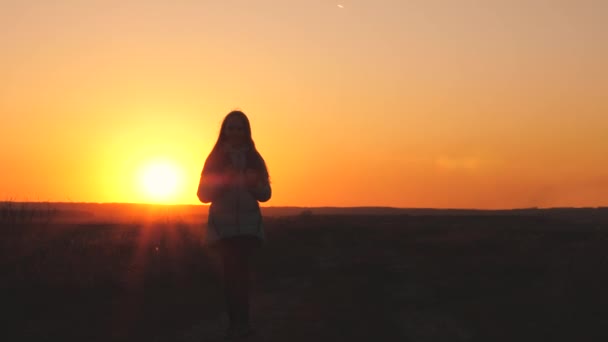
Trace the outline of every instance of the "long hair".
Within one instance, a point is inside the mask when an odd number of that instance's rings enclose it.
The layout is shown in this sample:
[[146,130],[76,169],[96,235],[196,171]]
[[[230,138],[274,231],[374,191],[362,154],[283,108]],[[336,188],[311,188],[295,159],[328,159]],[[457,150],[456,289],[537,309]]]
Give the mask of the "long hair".
[[216,142],[206,161],[203,169],[203,173],[210,172],[221,172],[223,168],[230,162],[223,150],[223,146],[226,142],[227,138],[225,132],[228,119],[233,117],[237,117],[243,122],[245,130],[247,143],[250,148],[247,157],[247,165],[259,172],[261,176],[267,180],[269,179],[269,175],[266,164],[260,153],[258,152],[253,139],[252,140],[251,126],[248,118],[241,110],[233,110],[225,116],[222,122],[219,134]]
[[238,110],[234,110],[227,114],[223,120],[221,126],[218,138],[212,150],[211,154],[220,149],[225,142],[227,138],[225,133],[228,120],[233,117],[237,117],[244,123],[245,132],[247,136],[247,142],[254,151],[255,149],[255,144],[252,138],[251,128],[250,123],[248,118],[242,111]]

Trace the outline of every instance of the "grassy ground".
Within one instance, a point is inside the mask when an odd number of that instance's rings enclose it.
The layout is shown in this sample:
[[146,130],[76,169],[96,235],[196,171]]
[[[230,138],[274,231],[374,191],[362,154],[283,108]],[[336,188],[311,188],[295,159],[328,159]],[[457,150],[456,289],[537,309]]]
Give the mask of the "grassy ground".
[[[608,341],[608,226],[601,222],[544,218],[537,216],[312,216],[266,218],[268,243],[256,255],[252,304],[254,322],[260,332],[254,341],[540,341]],[[217,260],[212,252],[202,247],[202,228],[199,224],[162,221],[132,224],[47,222],[43,224],[28,222],[5,222],[0,233],[0,296],[7,328],[2,333],[16,341],[212,341],[220,339],[225,323],[221,287],[217,277]]]

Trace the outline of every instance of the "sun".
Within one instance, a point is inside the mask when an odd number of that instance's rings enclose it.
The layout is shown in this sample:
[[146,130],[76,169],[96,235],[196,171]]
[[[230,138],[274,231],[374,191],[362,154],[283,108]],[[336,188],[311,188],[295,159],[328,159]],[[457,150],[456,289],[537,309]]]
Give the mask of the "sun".
[[154,202],[170,202],[177,193],[181,180],[179,169],[173,163],[166,161],[158,161],[150,163],[143,168],[140,177],[141,185],[147,199]]

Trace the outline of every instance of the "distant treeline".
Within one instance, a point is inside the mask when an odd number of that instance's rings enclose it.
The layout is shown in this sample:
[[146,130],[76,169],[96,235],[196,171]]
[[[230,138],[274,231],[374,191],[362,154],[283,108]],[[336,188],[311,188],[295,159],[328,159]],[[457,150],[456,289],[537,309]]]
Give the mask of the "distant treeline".
[[[106,219],[110,220],[124,218],[132,219],[154,217],[175,217],[186,220],[200,220],[207,216],[209,205],[166,205],[127,203],[86,203],[64,202],[16,202],[6,201],[0,203],[0,219],[4,220],[46,218],[51,217],[65,219]],[[608,222],[608,207],[568,208],[530,208],[495,210],[458,209],[411,208],[377,207],[370,206],[360,207],[284,207],[262,206],[262,211],[265,216],[301,216],[324,215],[399,215],[422,216],[512,216],[526,215],[561,218],[603,218]]]
[[0,202],[0,222],[22,222],[40,220],[48,220],[58,215],[58,210],[54,206],[49,203],[19,202],[3,201],[5,202]]

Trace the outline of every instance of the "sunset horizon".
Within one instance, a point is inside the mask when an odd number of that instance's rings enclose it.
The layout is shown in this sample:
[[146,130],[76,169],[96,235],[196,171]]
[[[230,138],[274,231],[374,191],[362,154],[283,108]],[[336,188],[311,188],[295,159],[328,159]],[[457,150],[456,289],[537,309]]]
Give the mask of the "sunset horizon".
[[[405,207],[374,205],[362,205],[344,206],[322,205],[315,206],[305,205],[276,205],[260,203],[260,208],[269,209],[300,209],[304,210],[309,209],[326,209],[330,210],[334,209],[339,210],[343,209],[348,210],[385,209],[399,211],[424,211],[428,210],[437,211],[461,211],[465,212],[472,211],[490,212],[499,211],[554,210],[569,209],[608,209],[608,206],[601,205],[595,206],[554,206],[540,207],[536,206],[528,207],[498,207],[494,208],[458,207]],[[199,207],[197,206],[209,207],[209,204],[199,203],[185,203],[139,202],[103,202],[85,201],[81,202],[67,201],[16,201],[10,200],[0,200],[0,208],[8,206],[13,210],[17,212],[20,210],[18,205],[34,205],[36,209],[39,205],[52,207],[55,205],[64,206],[77,206],[81,205],[90,206],[136,206],[167,207]],[[298,215],[304,212],[297,212]]]
[[267,164],[273,193],[265,207],[375,207],[495,210],[529,208],[608,207],[608,79],[607,4],[595,1],[549,3],[538,0],[525,2],[491,1],[480,3],[470,0],[457,3],[441,1],[317,1],[298,3],[264,0],[254,3],[241,0],[228,2],[96,1],[77,3],[63,0],[51,3],[10,1],[0,4],[0,202],[103,203],[201,205],[196,192],[203,165],[218,137],[221,121],[231,110],[240,109],[249,117],[254,143]]

